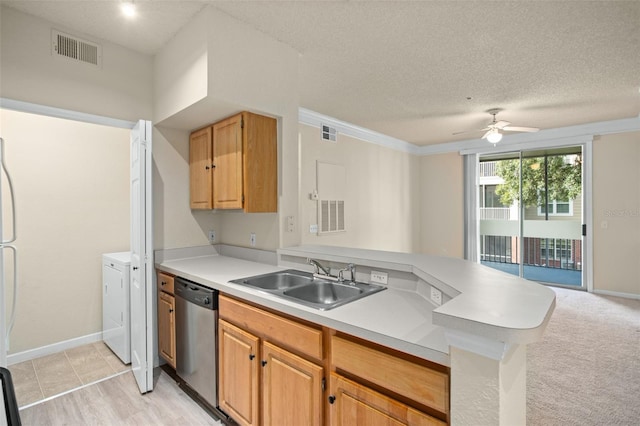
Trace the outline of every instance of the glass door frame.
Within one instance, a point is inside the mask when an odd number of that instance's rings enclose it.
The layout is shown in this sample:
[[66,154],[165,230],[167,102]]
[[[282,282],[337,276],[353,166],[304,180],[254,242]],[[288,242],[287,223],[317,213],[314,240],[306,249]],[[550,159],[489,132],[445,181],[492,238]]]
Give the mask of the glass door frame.
[[[505,143],[494,147],[490,145],[485,148],[477,148],[459,151],[464,156],[465,232],[465,259],[480,263],[480,235],[478,189],[478,173],[480,156],[511,153],[518,154],[522,158],[522,151],[549,149],[576,146],[582,146],[582,193],[582,220],[583,228],[587,229],[583,236],[582,271],[582,287],[566,287],[585,290],[589,292],[593,292],[593,215],[592,186],[592,152],[593,136],[585,135],[585,136],[546,141],[537,141],[514,144]],[[520,236],[523,236],[523,220],[520,220]],[[523,262],[520,262],[520,275],[522,275]],[[524,239],[520,238],[521,245]],[[520,205],[521,215],[523,209]]]

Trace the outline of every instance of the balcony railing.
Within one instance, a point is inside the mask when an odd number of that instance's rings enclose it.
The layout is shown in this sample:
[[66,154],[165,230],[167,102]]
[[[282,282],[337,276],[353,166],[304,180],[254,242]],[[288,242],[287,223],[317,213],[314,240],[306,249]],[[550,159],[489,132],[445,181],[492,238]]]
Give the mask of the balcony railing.
[[489,161],[485,162],[480,162],[479,165],[479,177],[490,177],[497,176],[496,171],[497,161]]
[[479,212],[480,220],[511,220],[511,209],[508,207],[497,207],[499,208],[491,207],[481,207]]
[[518,264],[521,257],[525,266],[536,266],[555,269],[575,270],[580,271],[582,264],[582,240],[565,239],[539,238],[524,237],[524,253],[520,256],[520,245],[517,237],[505,236],[480,235],[480,257],[481,261]]

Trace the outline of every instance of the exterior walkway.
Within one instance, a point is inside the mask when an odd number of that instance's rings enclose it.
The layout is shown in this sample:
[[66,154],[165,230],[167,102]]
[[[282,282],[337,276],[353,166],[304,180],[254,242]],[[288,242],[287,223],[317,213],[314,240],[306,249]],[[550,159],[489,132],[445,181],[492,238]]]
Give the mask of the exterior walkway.
[[[557,269],[537,266],[524,265],[524,278],[534,281],[538,281],[544,283],[552,283],[577,287],[581,287],[581,277],[582,271],[578,270]],[[509,273],[513,275],[519,275],[519,264],[494,262],[488,261],[481,261],[483,265]]]

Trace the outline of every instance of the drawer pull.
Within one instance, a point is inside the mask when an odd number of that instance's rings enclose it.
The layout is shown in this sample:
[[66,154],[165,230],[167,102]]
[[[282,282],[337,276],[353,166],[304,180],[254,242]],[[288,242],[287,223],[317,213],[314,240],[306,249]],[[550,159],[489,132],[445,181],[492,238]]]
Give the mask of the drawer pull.
[[328,398],[329,403],[332,404],[335,402],[336,397],[332,395],[331,394]]
[[250,354],[249,357],[250,361],[251,360],[255,359],[255,355],[254,354]]
[[265,360],[264,359],[261,363],[263,367],[267,365],[267,361]]

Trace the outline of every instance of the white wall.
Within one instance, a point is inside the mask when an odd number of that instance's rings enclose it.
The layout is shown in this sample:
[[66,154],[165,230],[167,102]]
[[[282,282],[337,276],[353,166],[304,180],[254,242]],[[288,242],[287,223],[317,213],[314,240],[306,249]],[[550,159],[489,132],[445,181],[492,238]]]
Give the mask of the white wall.
[[[340,133],[337,143],[321,141],[320,129],[309,125],[299,124],[301,149],[300,162],[300,196],[302,244],[329,245],[406,252],[417,252],[420,244],[419,199],[419,158],[413,155],[363,141]],[[317,186],[316,161],[342,165],[346,172],[345,201],[345,232],[320,235],[309,233],[310,224],[318,224],[317,202],[310,199],[309,195]]]
[[64,31],[62,27],[3,6],[0,13],[0,97],[125,120],[152,119],[152,58],[116,45],[87,37],[69,30],[69,33],[101,44],[103,48],[103,63],[101,68],[51,55],[51,32],[53,28]]
[[[6,142],[6,160],[16,191],[18,266],[19,292],[15,327],[11,336],[10,354],[102,331],[102,285],[101,254],[111,252],[128,251],[130,238],[129,217],[129,130],[108,127],[5,110],[0,110],[2,136]],[[5,210],[5,217],[10,218],[9,211]]]
[[[156,88],[157,102],[156,116],[163,128],[194,130],[245,109],[278,118],[278,214],[247,214],[236,211],[215,213],[218,221],[216,233],[221,243],[249,247],[249,234],[255,232],[257,239],[256,248],[270,250],[299,243],[299,232],[287,233],[280,225],[286,216],[298,216],[298,191],[297,174],[298,148],[297,139],[298,117],[298,54],[291,48],[214,8],[209,6],[176,35],[175,39],[164,47],[156,57],[155,80],[161,87]],[[188,78],[170,68],[174,63],[188,72]],[[207,90],[206,98],[200,98],[204,86]],[[203,69],[205,61],[206,57],[206,73]],[[184,190],[188,193],[188,184]]]
[[[171,129],[155,128],[153,132],[153,187],[154,235],[154,249],[177,248],[209,244],[207,232],[211,229],[216,230],[217,234],[222,228],[220,224],[220,216],[210,211],[191,211],[189,204],[189,132]],[[216,235],[219,241],[221,235]]]
[[422,156],[420,163],[420,229],[421,253],[462,258],[464,254],[464,218],[463,214],[464,202],[463,164],[462,157],[457,153]]

